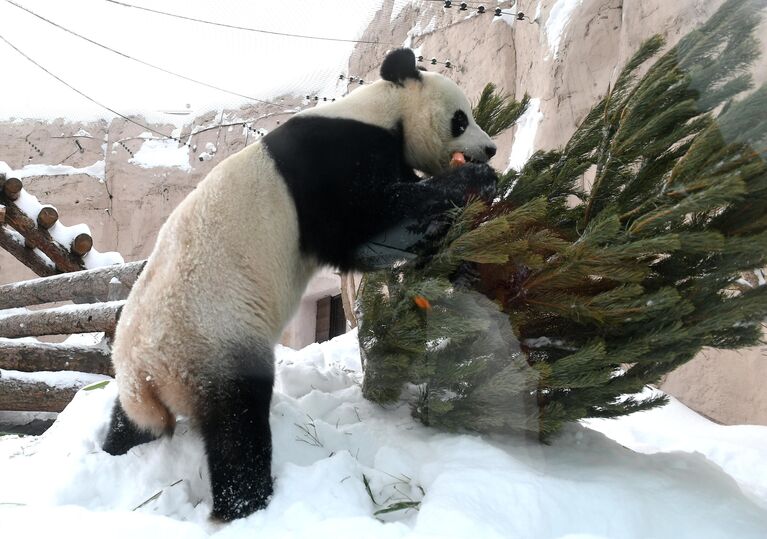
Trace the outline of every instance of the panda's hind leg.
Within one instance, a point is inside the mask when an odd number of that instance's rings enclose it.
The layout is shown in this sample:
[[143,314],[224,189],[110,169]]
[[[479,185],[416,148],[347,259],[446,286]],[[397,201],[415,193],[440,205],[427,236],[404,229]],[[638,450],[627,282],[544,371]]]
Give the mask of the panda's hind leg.
[[164,403],[159,399],[153,386],[145,380],[146,374],[132,378],[124,376],[125,384],[131,391],[121,386],[119,396],[116,400],[112,412],[109,428],[103,446],[103,450],[112,455],[122,455],[136,445],[153,441],[163,434],[172,434],[174,430],[176,421],[175,417]]
[[229,357],[223,359],[233,367],[227,375],[209,379],[198,419],[206,450],[213,500],[212,518],[227,521],[244,517],[266,506],[273,489],[271,471],[272,444],[269,420],[269,414],[274,378],[273,353],[270,346],[257,345],[236,348]]
[[124,454],[135,446],[155,440],[157,436],[151,432],[139,428],[127,415],[118,397],[115,403],[112,412],[110,423],[106,438],[103,446],[103,450],[111,455],[115,456]]

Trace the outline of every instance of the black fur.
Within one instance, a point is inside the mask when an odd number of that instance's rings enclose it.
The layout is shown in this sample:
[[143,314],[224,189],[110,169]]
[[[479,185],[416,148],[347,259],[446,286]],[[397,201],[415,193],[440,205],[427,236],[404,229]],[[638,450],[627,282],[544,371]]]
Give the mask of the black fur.
[[444,235],[451,225],[451,217],[447,212],[451,209],[464,206],[468,198],[473,197],[488,201],[492,200],[496,192],[497,174],[488,164],[467,164],[418,183],[400,186],[398,190],[402,198],[412,200],[408,208],[402,208],[397,224],[372,237],[355,252],[355,260],[358,268],[373,270],[391,267],[395,262],[420,257],[426,259],[432,255],[436,245],[435,240]]
[[244,517],[266,506],[272,493],[273,483],[271,471],[272,442],[269,421],[270,404],[274,380],[273,354],[269,346],[251,346],[234,348],[230,358],[222,358],[215,365],[234,364],[238,367],[225,374],[223,369],[207,378],[209,382],[202,390],[198,418],[206,450],[213,500],[212,517],[225,521]]
[[103,450],[112,455],[122,455],[135,446],[155,440],[157,438],[152,433],[139,429],[128,417],[123,408],[118,398],[113,408],[110,424],[105,441],[103,445]]
[[265,136],[263,141],[287,184],[295,203],[299,221],[301,249],[306,253],[314,255],[322,262],[347,270],[355,269],[351,253],[369,238],[397,222],[391,204],[402,204],[390,190],[397,184],[417,182],[418,178],[405,162],[403,136],[399,130],[391,131],[357,121],[313,116],[296,116]]
[[421,78],[420,71],[416,66],[416,59],[412,50],[407,48],[402,48],[391,51],[385,58],[381,66],[380,71],[381,78],[401,86],[407,78],[418,80]]
[[468,118],[467,114],[463,111],[459,109],[454,114],[451,120],[451,133],[454,138],[457,138],[463,134],[466,130],[469,124]]
[[374,269],[360,255],[360,249],[372,239],[408,220],[425,222],[454,205],[462,205],[469,193],[477,194],[495,181],[495,174],[478,173],[478,169],[463,167],[433,180],[421,181],[405,161],[403,136],[400,130],[390,131],[376,126],[353,120],[312,116],[296,116],[270,133],[262,140],[290,190],[298,213],[301,250],[315,256],[322,262],[339,268],[344,271]]

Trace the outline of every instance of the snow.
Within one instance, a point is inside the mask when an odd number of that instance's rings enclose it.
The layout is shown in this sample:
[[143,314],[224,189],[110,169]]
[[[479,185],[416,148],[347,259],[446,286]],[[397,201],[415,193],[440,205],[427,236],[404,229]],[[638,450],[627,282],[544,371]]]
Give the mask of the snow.
[[22,188],[16,201],[15,204],[26,216],[35,221],[39,213],[44,206],[34,195],[29,194],[26,190]]
[[83,174],[91,176],[103,181],[105,180],[105,160],[99,160],[91,165],[79,168],[66,165],[27,164],[21,169],[14,172],[14,176],[20,179],[36,176],[57,176]]
[[[217,537],[223,539],[262,537],[363,538],[676,538],[763,538],[767,532],[767,427],[723,427],[715,425],[673,400],[668,407],[616,420],[569,426],[548,446],[518,437],[439,433],[412,420],[407,406],[381,408],[362,399],[360,388],[360,362],[355,332],[300,351],[277,348],[277,380],[272,408],[274,495],[268,508],[226,526],[207,521],[211,501],[201,439],[183,419],[174,436],[140,446],[117,458],[99,450],[116,392],[114,385],[80,392],[47,433],[39,437],[0,436],[0,537],[115,538]],[[405,501],[408,508],[387,513],[376,512]]]
[[120,253],[116,252],[100,252],[93,247],[87,254],[83,256],[83,262],[86,269],[93,269],[111,265],[124,263],[124,259]]
[[172,139],[160,139],[152,137],[147,137],[148,133],[144,133],[141,138],[146,138],[139,150],[129,161],[129,163],[145,168],[154,168],[159,167],[178,168],[186,172],[191,172],[191,167],[189,161],[189,147]]
[[26,382],[39,383],[44,383],[49,386],[57,388],[62,388],[79,387],[101,381],[111,379],[103,375],[77,372],[75,371],[49,371],[27,372],[0,369],[0,378],[5,379],[12,379]]
[[[52,268],[56,267],[54,262],[44,253],[38,248],[34,248],[33,251],[48,267]],[[18,234],[19,238],[22,238],[22,245],[25,241],[21,235],[22,234]]]
[[[515,2],[509,7],[504,8],[500,17],[493,16],[493,24],[497,21],[502,21],[509,25],[513,27],[515,23],[516,19],[516,15],[515,15],[518,11],[518,2]],[[495,8],[488,8],[488,12],[492,11]]]
[[544,117],[540,110],[541,98],[531,98],[525,113],[517,120],[514,139],[506,171],[511,169],[520,170],[534,152],[535,148],[535,138],[539,124]]
[[[394,0],[390,17],[390,22],[394,22],[408,5],[416,4],[415,0]],[[417,2],[417,4],[421,4],[421,2]]]
[[[545,29],[550,51],[554,58],[558,57],[559,47],[566,28],[574,11],[582,4],[582,0],[557,0],[550,10],[548,18],[545,25]],[[540,11],[536,10],[536,19]]]
[[[105,177],[105,161],[99,161],[92,166],[80,169],[61,165],[28,165],[19,171],[13,171],[4,162],[0,160],[0,172],[5,172],[19,178],[30,176],[61,175],[66,174],[88,174],[99,178],[102,182]],[[91,234],[90,228],[85,224],[66,226],[59,219],[48,231],[51,237],[63,247],[70,250],[73,241],[80,234]],[[109,265],[125,263],[121,254],[116,252],[100,252],[93,247],[83,258],[83,263],[86,269],[93,269]],[[24,214],[35,222],[39,213],[44,206],[37,197],[22,188],[17,199],[14,203]],[[38,248],[33,249],[42,260],[50,267],[55,267],[54,263]],[[8,227],[4,227],[19,244],[25,244],[22,236]],[[172,141],[157,141],[161,142],[174,142]]]
[[[313,40],[230,29],[126,8],[101,0],[78,0],[77,9],[56,0],[41,0],[23,4],[34,12],[88,38],[143,61],[231,91],[270,101],[283,95],[331,95],[337,87],[338,74],[344,72],[355,43]],[[85,94],[125,115],[141,114],[148,122],[182,125],[210,110],[235,109],[248,100],[161,72],[88,43],[5,2],[0,2],[0,18],[4,23],[3,36],[30,57]],[[166,0],[159,6],[145,0],[134,0],[134,4],[196,18],[272,31],[344,39],[359,39],[384,2],[380,0],[325,0],[319,3],[302,0],[263,1],[233,0],[223,10],[220,3],[207,0]],[[0,66],[18,82],[5,85],[0,103],[0,119],[33,118],[48,120],[64,117],[83,121],[114,118],[113,114],[92,103],[43,72],[4,43],[0,41]]]
[[8,234],[13,241],[20,245],[25,245],[25,240],[23,236],[15,230],[7,225],[2,225],[3,231]]
[[[76,237],[81,234],[91,235],[90,228],[84,224],[79,224],[71,226],[64,226],[59,219],[48,231],[51,237],[61,245],[68,249]],[[22,189],[19,194],[19,198],[15,202],[16,206],[28,217],[36,223],[37,217],[44,205],[40,203],[36,196],[29,193],[26,189]]]
[[[97,332],[95,333],[89,333],[71,334],[64,340],[64,344],[86,346],[99,346],[102,344],[102,340],[104,336],[104,332]],[[117,280],[117,278],[113,278],[111,282]]]
[[25,307],[14,308],[4,309],[0,310],[0,319],[10,316],[14,316],[18,315],[27,314],[33,312]]
[[[629,449],[641,453],[651,454],[660,451],[678,451],[692,453],[697,452],[720,467],[737,481],[741,489],[757,503],[767,509],[767,427],[750,425],[718,425],[693,412],[671,396],[670,403],[665,407],[631,415],[618,421],[592,419],[583,421],[589,428],[603,433]],[[643,394],[647,396],[653,393],[648,390]]]

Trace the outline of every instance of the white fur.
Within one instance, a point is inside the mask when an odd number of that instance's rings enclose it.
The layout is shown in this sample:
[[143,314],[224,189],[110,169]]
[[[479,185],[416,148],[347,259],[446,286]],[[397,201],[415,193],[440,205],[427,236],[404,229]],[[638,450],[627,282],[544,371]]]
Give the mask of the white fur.
[[[487,161],[485,147],[495,148],[495,144],[486,133],[479,128],[472,116],[470,103],[458,86],[451,80],[437,73],[421,72],[421,80],[409,79],[404,82],[404,87],[382,80],[356,89],[342,100],[305,111],[300,114],[352,119],[390,129],[402,122],[406,144],[406,156],[410,166],[431,175],[443,172],[449,168],[452,153],[458,151],[477,161]],[[465,111],[470,123],[465,131],[459,138],[453,138],[451,132],[451,120],[455,110]]]
[[[222,347],[257,338],[264,346],[274,346],[295,309],[317,263],[300,254],[297,212],[286,184],[263,146],[258,142],[221,162],[173,212],[160,231],[155,247],[124,308],[114,341],[113,361],[117,376],[121,403],[130,418],[140,427],[159,433],[171,429],[177,415],[196,416],[198,388],[218,376],[237,373],[238,365],[219,364]],[[402,87],[383,80],[356,90],[343,100],[301,114],[353,119],[388,129],[402,123],[408,163],[415,168],[434,175],[448,168],[451,154],[458,150],[480,161],[486,160],[485,147],[495,145],[472,119],[470,103],[454,83],[437,74],[423,73],[420,80],[407,80]],[[450,120],[457,109],[465,111],[471,122],[462,137],[452,138]]]
[[293,312],[315,267],[315,263],[299,254],[297,217],[292,199],[273,162],[261,144],[255,144],[221,162],[174,211],[160,231],[156,245],[124,308],[115,338],[113,356],[122,405],[128,414],[139,426],[160,432],[169,428],[175,415],[194,416],[195,388],[209,377],[236,370],[234,365],[210,365],[210,360],[219,358],[222,344],[240,342],[247,336],[259,336],[264,344],[273,347]]

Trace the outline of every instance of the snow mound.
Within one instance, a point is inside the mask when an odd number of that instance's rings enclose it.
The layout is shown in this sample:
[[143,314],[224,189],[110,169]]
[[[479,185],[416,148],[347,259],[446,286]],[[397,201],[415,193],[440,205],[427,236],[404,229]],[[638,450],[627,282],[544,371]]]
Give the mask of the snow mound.
[[763,538],[767,529],[767,476],[764,472],[767,427],[718,427],[673,401],[670,407],[607,423],[591,422],[591,426],[617,438],[620,443],[584,426],[572,425],[549,446],[516,437],[441,433],[414,422],[406,406],[384,409],[362,399],[359,355],[355,332],[300,351],[277,348],[277,383],[272,407],[274,495],[268,508],[228,525],[211,524],[207,519],[211,501],[201,439],[188,423],[181,420],[175,436],[136,447],[124,456],[111,457],[100,449],[116,391],[114,385],[80,392],[47,433],[39,437],[0,437],[0,537],[115,538],[216,537],[234,539],[247,537],[378,538],[648,538]]

